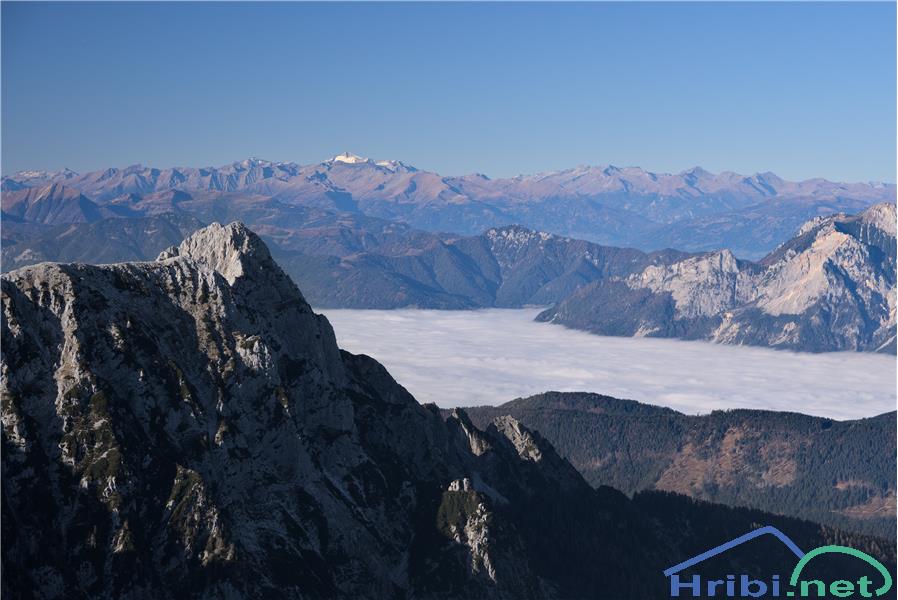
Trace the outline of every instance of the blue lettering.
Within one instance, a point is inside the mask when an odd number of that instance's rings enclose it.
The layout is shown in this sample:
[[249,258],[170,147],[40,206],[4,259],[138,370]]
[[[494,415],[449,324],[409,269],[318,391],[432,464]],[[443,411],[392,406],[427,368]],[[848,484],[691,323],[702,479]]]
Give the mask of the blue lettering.
[[[754,579],[750,579],[748,575],[743,574],[740,578],[740,595],[743,597],[761,597],[765,595],[767,591],[767,586],[764,582]],[[774,578],[774,583],[779,583],[775,580]]]
[[687,583],[681,582],[678,574],[675,574],[670,577],[670,595],[673,597],[679,597],[681,589],[688,588],[692,590],[692,596],[697,598],[700,594],[701,586],[701,579],[699,574],[693,575],[691,583]]

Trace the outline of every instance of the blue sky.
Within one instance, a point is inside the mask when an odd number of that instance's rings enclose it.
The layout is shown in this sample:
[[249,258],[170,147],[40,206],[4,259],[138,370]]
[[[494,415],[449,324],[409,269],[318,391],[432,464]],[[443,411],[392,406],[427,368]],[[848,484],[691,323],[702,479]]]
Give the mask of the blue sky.
[[747,173],[770,170],[788,178],[896,181],[896,4],[823,3],[439,4],[136,3],[44,4],[2,2],[2,170],[70,167],[80,171],[115,165],[217,165],[251,156],[309,163],[346,150],[380,159],[395,158],[449,175],[476,172],[502,176],[588,164],[638,165],[657,171],[677,171],[694,166]]

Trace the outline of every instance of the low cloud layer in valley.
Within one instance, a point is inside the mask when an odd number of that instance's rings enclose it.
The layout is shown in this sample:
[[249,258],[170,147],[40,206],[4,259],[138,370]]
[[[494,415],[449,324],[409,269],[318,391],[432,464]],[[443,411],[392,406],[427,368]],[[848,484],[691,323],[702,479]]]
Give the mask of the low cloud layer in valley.
[[327,310],[323,311],[334,327],[339,345],[350,352],[369,354],[384,364],[394,377],[422,402],[434,402],[443,407],[500,404],[515,398],[549,390],[595,392],[669,407],[689,413],[702,413],[717,409],[746,408],[794,411],[840,419],[867,417],[896,409],[896,366],[894,356],[859,353],[805,354],[754,348],[660,339],[601,337],[550,324],[532,322],[539,309],[462,311],[380,310]]

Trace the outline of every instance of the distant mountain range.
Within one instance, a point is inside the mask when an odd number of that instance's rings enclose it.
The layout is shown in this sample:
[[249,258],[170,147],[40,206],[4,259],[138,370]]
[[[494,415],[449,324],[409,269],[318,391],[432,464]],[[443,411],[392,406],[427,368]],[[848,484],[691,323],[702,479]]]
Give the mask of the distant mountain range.
[[[260,206],[234,202],[196,211],[201,218],[211,221],[239,220],[254,223],[283,267],[305,290],[310,303],[323,307],[366,308],[391,308],[412,307],[454,309],[554,304],[583,285],[601,278],[625,276],[653,264],[667,264],[690,254],[671,250],[647,253],[632,249],[609,247],[512,226],[491,229],[478,237],[424,232],[401,224],[361,215],[298,207]],[[194,215],[178,212],[146,217],[105,219],[95,222],[53,226],[12,222],[4,223],[2,249],[4,270],[44,261],[112,262],[130,260],[148,260],[201,225]]]
[[701,416],[688,416],[673,410],[594,394],[551,392],[494,406],[464,408],[475,425],[483,426],[499,415],[511,415],[528,427],[537,430],[595,486],[607,485],[631,494],[646,490],[665,490],[733,506],[747,506],[895,539],[896,520],[896,414],[892,412],[869,419],[838,421],[791,413],[750,410],[717,411]]
[[[251,159],[216,169],[111,169],[79,175],[73,172],[25,172],[4,179],[2,247],[3,270],[44,261],[110,262],[149,259],[206,223],[242,220],[262,235],[285,270],[302,286],[312,304],[323,307],[464,309],[486,307],[552,306],[539,319],[606,335],[677,337],[809,351],[855,350],[895,352],[896,297],[895,203],[868,204],[894,194],[894,186],[835,184],[821,180],[790,184],[768,174],[745,178],[694,169],[678,175],[655,175],[638,169],[584,168],[531,177],[492,181],[482,176],[443,178],[395,161],[373,161],[345,154],[322,163],[308,166]],[[568,215],[570,227],[545,220],[548,230],[589,226],[598,196],[617,210],[632,210],[654,223],[700,219],[720,242],[736,229],[767,238],[761,246],[784,242],[756,263],[741,259],[730,249],[699,253],[668,249],[651,251],[608,246],[515,225],[497,225],[475,235],[424,230],[409,224],[466,231],[492,222]],[[841,206],[865,206],[857,215],[816,216],[779,239],[777,216],[817,214]],[[443,221],[457,208],[464,221]],[[762,208],[742,201],[763,196]],[[705,243],[682,239],[685,249]],[[605,223],[593,231],[609,232]]]
[[[777,526],[802,548],[844,543],[874,556],[893,574],[896,550],[890,541],[763,512],[706,503],[664,492],[642,492],[631,498],[609,487],[592,488],[543,436],[504,414],[481,430],[462,409],[444,417],[435,406],[422,406],[373,359],[340,351],[328,321],[314,312],[258,236],[241,224],[213,225],[197,231],[153,261],[112,265],[44,264],[21,268],[2,276],[2,560],[3,597],[54,598],[334,598],[633,599],[667,597],[669,585],[661,570],[762,525]],[[795,561],[784,546],[758,541],[705,564],[712,572],[767,577]],[[845,556],[809,565],[802,576],[855,579],[870,572],[867,564]],[[788,465],[768,478],[774,486],[788,478]]]
[[803,222],[818,216],[842,212],[857,212],[875,203],[895,201],[895,184],[865,183],[844,184],[818,179],[790,183],[769,172],[746,176],[730,172],[712,174],[698,167],[676,174],[653,173],[637,167],[590,166],[504,179],[491,179],[481,174],[447,177],[421,170],[399,161],[375,161],[346,153],[321,163],[309,165],[267,161],[253,158],[220,167],[155,169],[137,165],[121,169],[111,168],[80,174],[70,171],[26,171],[3,177],[4,215],[16,218],[28,215],[50,225],[97,218],[97,207],[56,211],[42,210],[37,198],[27,198],[30,187],[39,189],[38,195],[47,195],[46,185],[70,187],[106,211],[124,216],[141,216],[174,210],[197,211],[194,205],[238,195],[256,203],[266,199],[287,205],[356,213],[402,222],[421,230],[476,235],[490,228],[512,224],[609,245],[632,247],[650,251],[673,247],[688,251],[708,251],[726,247],[742,258],[760,258],[794,233]]
[[[517,225],[491,229],[479,236],[448,236],[412,234],[399,240],[389,239],[380,244],[370,239],[366,250],[339,255],[321,254],[304,243],[300,252],[281,252],[278,257],[288,271],[309,290],[309,299],[318,306],[353,308],[390,308],[413,307],[455,309],[491,307],[515,307],[552,304],[561,300],[586,283],[608,277],[619,277],[654,264],[667,264],[688,254],[671,250],[649,253],[631,249],[610,247],[529,230]],[[339,239],[345,243],[358,235],[341,229]],[[330,233],[322,232],[314,238],[316,246],[328,239]]]
[[179,243],[189,234],[202,227],[203,223],[190,215],[169,213],[164,215],[136,218],[109,218],[94,222],[50,225],[4,221],[0,246],[4,272],[18,267],[43,262],[112,263],[116,262],[150,260],[167,247]]

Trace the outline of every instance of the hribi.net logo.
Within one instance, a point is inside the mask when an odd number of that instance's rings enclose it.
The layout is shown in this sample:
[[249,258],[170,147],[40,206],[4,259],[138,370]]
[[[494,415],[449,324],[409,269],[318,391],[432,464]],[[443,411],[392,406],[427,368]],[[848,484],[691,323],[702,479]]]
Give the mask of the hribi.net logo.
[[[893,582],[890,572],[878,560],[859,550],[847,546],[831,545],[822,546],[806,552],[802,551],[789,537],[773,526],[766,526],[752,531],[673,566],[663,571],[669,582],[669,589],[671,598],[874,598],[885,597],[890,592]],[[781,541],[798,559],[789,576],[772,575],[763,579],[742,574],[729,574],[722,578],[704,578],[699,574],[686,575],[681,572],[762,535],[772,535]],[[850,556],[870,565],[870,574],[851,579],[843,578],[834,573],[832,579],[811,578],[803,576],[804,568],[816,558],[828,554],[837,554]]]

